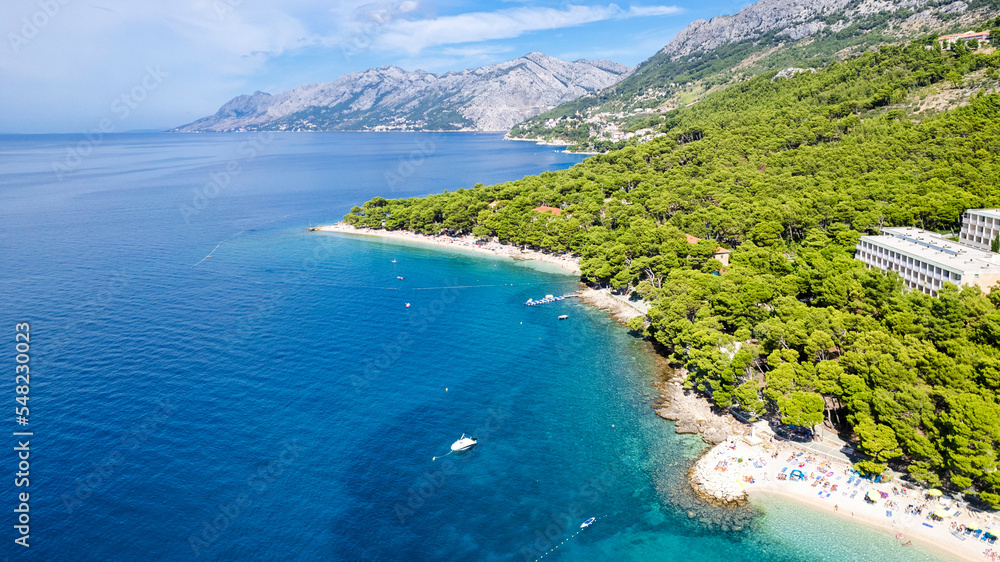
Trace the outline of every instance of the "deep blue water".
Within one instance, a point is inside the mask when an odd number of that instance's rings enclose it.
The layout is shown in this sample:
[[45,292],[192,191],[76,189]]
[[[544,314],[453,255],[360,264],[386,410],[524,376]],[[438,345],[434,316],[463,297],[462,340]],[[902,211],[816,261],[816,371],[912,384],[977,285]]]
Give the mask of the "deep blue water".
[[[0,534],[5,555],[31,560],[533,560],[561,543],[545,560],[901,559],[890,537],[862,534],[845,523],[806,517],[792,505],[737,517],[741,531],[731,531],[732,516],[699,506],[689,497],[683,474],[702,446],[695,438],[679,436],[651,410],[655,364],[646,347],[604,316],[571,300],[527,309],[524,299],[576,290],[576,278],[518,263],[305,230],[310,224],[336,222],[350,207],[373,196],[408,197],[502,181],[572,165],[581,159],[527,143],[502,142],[497,135],[364,134],[202,135],[112,135],[94,142],[75,136],[0,136],[0,324],[7,413],[0,420],[10,431],[30,430],[30,487],[14,487],[15,437],[3,445]],[[31,322],[29,425],[14,424],[14,324]],[[15,493],[30,492],[30,550],[14,544]],[[481,439],[472,453],[440,457],[464,431]],[[599,522],[577,536],[578,523],[593,515]],[[842,539],[846,533],[864,538],[857,544]]]

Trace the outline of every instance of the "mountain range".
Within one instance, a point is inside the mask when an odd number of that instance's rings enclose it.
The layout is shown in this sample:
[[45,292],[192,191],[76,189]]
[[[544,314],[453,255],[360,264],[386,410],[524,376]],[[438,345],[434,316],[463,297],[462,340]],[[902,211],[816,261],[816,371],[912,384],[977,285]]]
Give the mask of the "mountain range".
[[574,142],[584,149],[608,150],[610,145],[595,146],[596,139],[609,138],[606,132],[633,130],[647,126],[645,114],[658,114],[697,102],[706,95],[765,72],[797,67],[821,68],[835,61],[841,61],[880,45],[895,44],[928,34],[964,30],[990,17],[996,10],[993,0],[947,1],[921,0],[759,0],[736,13],[693,22],[622,80],[602,90],[587,94],[532,118],[512,129],[510,138]]
[[275,95],[258,91],[250,95],[241,95],[224,104],[216,114],[176,128],[175,132],[309,131],[359,130],[364,131],[460,130],[467,131],[506,131],[521,121],[585,94],[612,85],[633,69],[629,66],[602,60],[564,61],[536,52],[516,59],[483,67],[438,75],[420,70],[409,71],[393,66],[385,66],[346,74],[332,82],[305,84]]

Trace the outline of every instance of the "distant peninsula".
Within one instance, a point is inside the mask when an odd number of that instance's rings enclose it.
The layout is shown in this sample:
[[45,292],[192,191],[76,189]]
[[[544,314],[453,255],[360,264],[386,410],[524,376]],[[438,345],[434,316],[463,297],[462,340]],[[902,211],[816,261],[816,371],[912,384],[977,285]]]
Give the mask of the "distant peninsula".
[[518,59],[473,69],[439,75],[420,70],[409,71],[393,66],[384,66],[346,74],[333,82],[306,84],[275,95],[262,92],[239,96],[224,104],[216,114],[176,128],[173,132],[325,131],[506,131],[518,123],[568,101],[617,83],[633,69],[629,66],[604,60],[563,61],[534,51]]

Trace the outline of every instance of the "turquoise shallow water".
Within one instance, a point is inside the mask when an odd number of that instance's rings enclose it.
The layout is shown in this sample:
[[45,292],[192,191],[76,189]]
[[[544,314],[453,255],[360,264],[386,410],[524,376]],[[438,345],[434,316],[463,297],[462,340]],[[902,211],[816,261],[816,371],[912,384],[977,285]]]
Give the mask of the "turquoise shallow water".
[[[655,366],[646,346],[599,312],[571,300],[528,308],[525,299],[575,291],[576,279],[522,263],[305,230],[306,225],[337,220],[350,206],[375,195],[414,196],[573,165],[579,158],[525,143],[504,143],[495,135],[330,135],[276,135],[253,157],[241,151],[243,136],[120,135],[109,137],[73,172],[60,179],[51,171],[75,137],[0,137],[0,287],[10,299],[0,311],[0,326],[32,322],[32,473],[32,548],[24,552],[5,539],[4,554],[26,559],[499,560],[642,560],[903,560],[901,552],[873,547],[883,536],[857,541],[858,529],[777,503],[763,511],[722,512],[697,503],[689,494],[684,472],[703,447],[695,437],[679,436],[651,410]],[[199,205],[196,195],[235,159],[241,171]],[[464,431],[481,439],[474,452],[439,458]],[[15,486],[0,486],[0,505],[12,506]],[[575,533],[588,516],[599,520],[583,533]]]

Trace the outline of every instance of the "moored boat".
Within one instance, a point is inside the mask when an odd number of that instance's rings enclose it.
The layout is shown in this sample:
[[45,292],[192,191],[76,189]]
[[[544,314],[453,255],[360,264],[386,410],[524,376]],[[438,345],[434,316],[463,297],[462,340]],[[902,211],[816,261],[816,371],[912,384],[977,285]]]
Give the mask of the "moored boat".
[[461,438],[450,446],[453,452],[459,452],[466,451],[474,447],[477,443],[477,439],[472,437],[466,437],[464,433],[463,433]]

